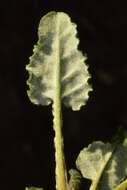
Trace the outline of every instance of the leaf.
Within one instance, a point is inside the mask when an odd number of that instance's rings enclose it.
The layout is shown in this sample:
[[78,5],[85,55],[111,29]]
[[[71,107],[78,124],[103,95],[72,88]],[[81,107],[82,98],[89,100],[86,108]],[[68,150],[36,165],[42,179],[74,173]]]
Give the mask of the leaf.
[[113,148],[112,150],[112,146],[108,143],[105,145],[104,143],[97,141],[99,142],[94,142],[87,147],[89,148],[84,148],[80,153],[76,162],[77,167],[81,172],[83,176],[84,177],[92,180],[92,188],[90,189],[96,189],[97,186],[99,182],[103,171],[112,154]]
[[43,188],[33,187],[26,187],[25,190],[43,190]]
[[60,89],[60,95],[63,102],[66,106],[70,107],[74,110],[79,110],[82,105],[85,105],[88,98],[88,94],[91,88],[87,81],[90,77],[87,65],[84,63],[86,59],[83,55],[77,48],[79,41],[76,36],[77,33],[76,28],[76,24],[72,23],[68,15],[62,12],[50,12],[42,18],[39,25],[38,34],[39,39],[36,46],[35,45],[33,50],[34,54],[30,57],[30,64],[25,67],[29,72],[30,76],[27,83],[29,87],[28,95],[31,101],[36,104],[48,105],[54,101],[56,92]]
[[75,169],[71,169],[70,171],[69,169],[70,178],[69,182],[68,187],[69,190],[79,190],[81,183],[81,177],[80,173],[76,170]]
[[95,142],[94,142],[87,147],[89,148],[84,148],[80,153],[77,159],[76,163],[77,167],[81,172],[84,178],[90,179],[92,182],[90,189],[93,190],[97,189],[102,190],[110,190],[118,186],[121,182],[127,175],[127,144],[126,142],[127,138],[126,138],[123,143],[119,144],[113,145],[109,143],[104,144],[104,143],[99,141]]

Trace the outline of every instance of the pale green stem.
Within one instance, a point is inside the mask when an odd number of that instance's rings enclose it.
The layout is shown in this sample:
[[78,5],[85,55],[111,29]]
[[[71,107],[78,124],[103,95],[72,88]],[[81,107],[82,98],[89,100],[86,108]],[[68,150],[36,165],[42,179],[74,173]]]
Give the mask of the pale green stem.
[[93,181],[90,187],[90,190],[97,190],[98,185],[101,178],[104,170],[109,160],[111,159],[114,149],[113,149],[110,155],[108,160],[106,162],[104,161],[105,162],[100,169],[100,171],[98,171],[98,178],[97,176],[96,180]]
[[90,190],[97,190],[98,184],[102,175],[102,174],[104,167],[103,167],[99,173],[99,174],[96,180],[92,182],[91,187],[90,185]]
[[55,153],[56,169],[56,189],[59,190],[67,190],[67,185],[66,170],[64,154],[64,149],[62,133],[62,119],[61,110],[60,106],[56,103],[54,105],[54,124],[55,136],[54,140],[55,148]]
[[[60,57],[60,47],[59,38],[57,38],[56,41],[56,53],[55,60],[54,60],[56,64],[55,69],[55,89],[53,105],[53,112],[54,120],[53,122],[55,134],[54,142],[55,146],[55,152],[56,170],[56,189],[59,190],[67,190],[67,178],[65,162],[64,153],[64,146],[62,132],[62,118],[61,101],[61,74]],[[59,36],[59,23],[57,23],[57,36]],[[57,22],[59,22],[58,19]]]
[[55,138],[54,139],[55,149],[55,153],[56,169],[56,189],[59,190],[67,190],[67,179],[65,162],[64,153],[64,147],[62,133],[62,118],[61,103],[59,93],[58,93],[55,100],[54,101],[53,107],[54,123]]
[[117,187],[113,188],[113,190],[126,190],[127,188],[127,179],[125,180],[118,185]]

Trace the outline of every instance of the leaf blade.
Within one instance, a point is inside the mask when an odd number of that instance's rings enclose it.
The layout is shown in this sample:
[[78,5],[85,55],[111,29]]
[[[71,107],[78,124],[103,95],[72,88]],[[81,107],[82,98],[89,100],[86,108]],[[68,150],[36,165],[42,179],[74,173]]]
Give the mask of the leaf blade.
[[81,181],[81,175],[77,170],[73,169],[71,169],[70,171],[69,169],[70,178],[69,182],[68,187],[69,190],[79,190],[80,189]]
[[84,177],[92,180],[91,190],[95,190],[96,189],[98,185],[104,169],[112,154],[113,150],[110,144],[108,143],[107,142],[106,147],[104,143],[103,143],[99,141],[98,142],[94,142],[87,147],[89,148],[84,148],[80,153],[76,161],[77,168],[80,170],[83,176]]
[[[79,155],[77,160],[76,163],[77,167],[81,172],[84,178],[89,178],[92,182],[92,184],[90,189],[94,189],[94,190],[98,188],[100,190],[111,190],[119,185],[123,179],[127,176],[127,147],[126,138],[122,144],[120,144],[112,145],[108,143],[108,149],[106,149],[107,144],[105,144],[101,142],[98,143],[100,147],[96,148],[98,147],[96,146],[98,142],[95,142],[88,146],[88,148],[84,148]],[[110,156],[107,156],[107,159],[105,159],[105,155],[110,153]],[[105,160],[105,166],[103,167],[102,161]],[[100,152],[99,154],[97,153],[98,149],[99,148]],[[100,145],[103,144],[102,148]],[[101,167],[102,168],[102,172],[101,169]]]
[[48,105],[54,101],[55,95],[55,91],[60,87],[61,98],[64,104],[69,107],[72,107],[73,110],[79,110],[82,105],[86,104],[88,98],[88,94],[91,88],[87,81],[90,77],[87,65],[84,63],[86,59],[81,52],[77,48],[79,41],[76,35],[77,33],[75,24],[71,22],[70,18],[67,14],[60,12],[51,12],[44,16],[41,20],[39,26],[38,33],[39,39],[37,44],[34,48],[34,54],[30,58],[30,64],[25,67],[29,72],[30,76],[27,83],[29,87],[28,95],[31,101],[36,104]]

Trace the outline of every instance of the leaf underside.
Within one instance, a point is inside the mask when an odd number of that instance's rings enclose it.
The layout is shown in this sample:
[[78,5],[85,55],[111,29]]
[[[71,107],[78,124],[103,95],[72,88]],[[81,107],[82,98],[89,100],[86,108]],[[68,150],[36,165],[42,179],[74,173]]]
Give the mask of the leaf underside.
[[[64,104],[68,107],[72,107],[73,110],[79,110],[82,105],[85,105],[88,98],[88,94],[91,88],[87,81],[90,77],[90,74],[88,72],[88,68],[85,62],[86,58],[78,49],[79,40],[76,36],[77,33],[75,24],[71,22],[70,17],[66,14],[62,12],[50,12],[42,18],[39,25],[38,34],[39,39],[37,43],[34,47],[33,54],[30,58],[30,62],[26,68],[29,72],[30,76],[27,82],[29,86],[28,96],[33,103],[38,104],[44,105],[48,105],[54,101],[56,89],[60,87],[61,93],[61,98]],[[59,79],[59,86],[56,85],[56,79]],[[57,75],[61,75],[58,77]]]
[[87,147],[89,148],[84,148],[80,153],[77,159],[76,163],[77,167],[81,172],[84,178],[90,179],[92,181],[91,188],[89,189],[96,190],[94,189],[105,190],[112,190],[112,189],[117,187],[121,182],[121,181],[127,177],[127,143],[125,144],[119,144],[115,146],[109,143],[104,144],[103,142],[97,141],[98,142],[94,142]]

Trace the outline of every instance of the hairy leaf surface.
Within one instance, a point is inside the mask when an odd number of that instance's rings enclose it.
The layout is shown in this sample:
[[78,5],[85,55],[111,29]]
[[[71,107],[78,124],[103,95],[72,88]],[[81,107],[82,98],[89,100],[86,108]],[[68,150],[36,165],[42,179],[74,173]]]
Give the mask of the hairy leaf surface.
[[70,178],[69,182],[68,187],[69,190],[79,190],[80,189],[81,181],[81,175],[77,170],[73,169],[71,169],[70,171],[69,169]]
[[85,63],[86,57],[79,51],[77,47],[78,47],[79,41],[76,36],[77,33],[75,24],[71,22],[70,17],[66,14],[62,12],[51,12],[44,16],[41,20],[39,25],[38,34],[39,39],[33,50],[34,52],[33,56],[30,57],[30,64],[25,68],[29,71],[30,75],[28,82],[30,88],[28,92],[29,97],[32,102],[36,104],[47,105],[53,102],[55,97],[55,92],[56,94],[59,87],[60,91],[62,100],[65,105],[72,108],[74,110],[79,110],[82,105],[86,104],[88,97],[88,93],[91,89],[90,85],[87,82],[90,76],[88,72],[87,66]]
[[93,190],[97,189],[102,190],[111,190],[120,184],[120,183],[127,175],[127,143],[119,144],[116,146],[108,143],[104,144],[103,142],[97,141],[98,142],[94,142],[87,147],[89,148],[84,148],[80,153],[77,159],[76,163],[77,167],[81,172],[84,178],[86,178],[92,180],[92,183],[90,189]]

